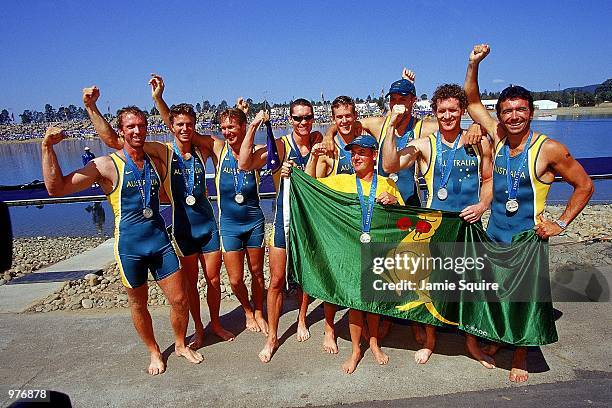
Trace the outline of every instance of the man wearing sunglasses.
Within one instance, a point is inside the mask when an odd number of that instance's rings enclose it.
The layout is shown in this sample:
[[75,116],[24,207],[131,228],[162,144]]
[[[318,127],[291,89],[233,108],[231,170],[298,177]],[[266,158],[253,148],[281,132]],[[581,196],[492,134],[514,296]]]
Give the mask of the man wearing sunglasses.
[[[278,325],[283,302],[283,290],[286,280],[286,244],[283,223],[283,185],[281,181],[281,166],[272,172],[276,191],[276,200],[272,242],[269,248],[270,281],[267,294],[268,332],[266,344],[259,354],[260,360],[265,363],[269,362],[278,346]],[[322,135],[318,131],[312,132],[314,117],[314,111],[312,105],[308,100],[299,98],[290,103],[290,118],[293,128],[291,133],[280,138],[275,141],[281,163],[293,162],[304,171],[310,158],[310,152],[313,145],[321,141]],[[240,151],[239,164],[240,169],[247,171],[263,167],[266,163],[268,152],[266,146],[257,146],[254,150],[254,133],[246,135]],[[298,291],[299,312],[298,316],[297,341],[306,341],[310,336],[306,322],[306,315],[308,303],[308,295]]]

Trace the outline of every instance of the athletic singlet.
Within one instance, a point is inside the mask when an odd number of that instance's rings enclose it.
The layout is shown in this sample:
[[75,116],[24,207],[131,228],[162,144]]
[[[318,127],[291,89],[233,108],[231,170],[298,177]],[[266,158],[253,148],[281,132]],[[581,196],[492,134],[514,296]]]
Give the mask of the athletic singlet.
[[[151,269],[154,276],[161,270],[156,278],[162,278],[175,271],[178,267],[178,259],[176,263],[176,269],[171,266],[165,271],[165,265],[161,265],[160,259],[170,252],[176,258],[166,231],[164,221],[159,212],[159,198],[160,178],[153,162],[146,154],[145,158],[151,164],[150,169],[151,186],[149,207],[154,212],[151,218],[145,218],[143,214],[143,203],[139,186],[140,181],[138,177],[120,156],[116,152],[108,155],[113,161],[117,171],[118,178],[115,188],[106,196],[113,211],[115,226],[114,234],[115,238],[114,252],[122,277],[122,283],[127,287],[136,287],[146,281],[146,265]],[[144,267],[144,277],[140,275]],[[135,272],[140,276],[134,277]]]
[[[493,199],[491,207],[491,215],[488,223],[487,232],[491,239],[498,242],[510,243],[514,235],[533,228],[539,222],[538,218],[544,210],[546,200],[551,184],[539,180],[536,174],[536,165],[542,144],[549,138],[541,133],[532,143],[528,150],[526,164],[521,173],[517,196],[519,207],[517,211],[512,213],[506,211],[506,203],[508,198],[507,165],[503,152],[505,138],[499,141],[495,149],[493,176]],[[520,154],[510,158],[511,175],[515,174],[519,166]]]
[[337,159],[334,159],[333,167],[330,175],[347,174],[354,174],[354,169],[351,160],[351,153],[347,151],[343,148],[347,145],[346,144],[340,135],[336,134],[334,138],[336,149],[336,155]]
[[441,169],[438,162],[438,155],[441,153],[445,163],[452,153],[452,146],[448,146],[442,141],[441,146],[442,152],[437,152],[436,139],[438,132],[428,135],[431,153],[429,165],[423,176],[426,182],[427,190],[427,200],[426,207],[441,210],[459,212],[469,205],[477,204],[480,200],[479,196],[480,186],[480,157],[476,148],[474,156],[469,155],[465,146],[460,147],[456,150],[452,167],[448,164],[445,171],[450,171],[447,185],[448,197],[444,200],[439,199],[437,193],[441,184]]
[[212,207],[207,195],[205,163],[198,148],[192,147],[191,158],[188,162],[184,160],[186,174],[190,173],[192,164],[190,160],[194,160],[194,182],[192,194],[196,199],[195,204],[191,206],[186,204],[185,198],[188,194],[185,181],[172,143],[167,143],[167,152],[168,174],[164,181],[164,187],[172,204],[172,215],[173,237],[182,257],[201,252],[209,252],[219,250],[218,242],[211,247],[207,245],[211,239],[218,241],[213,235],[218,234],[218,230]]
[[[273,226],[273,246],[279,248],[285,248],[286,246],[283,224],[283,185],[281,177],[281,166],[272,174],[276,192],[275,207],[275,214]],[[305,167],[310,157],[310,151],[306,156],[302,156],[294,142],[292,132],[291,134],[280,137],[284,147],[283,159],[281,159],[281,163],[291,160],[295,162],[298,168],[305,171]],[[301,161],[297,158],[301,156]]]
[[[398,178],[396,184],[404,201],[409,205],[412,203],[415,204],[415,196],[418,200],[418,190],[416,189],[415,172],[414,165],[408,168],[400,170],[397,174]],[[397,143],[398,151],[405,147],[408,143],[417,137],[419,137],[422,127],[422,120],[418,120],[414,125],[412,129],[407,128],[405,134],[400,137],[397,137]],[[379,148],[377,160],[378,174],[385,177],[389,177],[389,173],[385,172],[382,165],[382,148],[388,127],[389,123],[390,117],[386,117],[384,122],[379,140]],[[411,118],[411,122],[413,122],[415,118]]]
[[245,201],[241,204],[238,204],[235,199],[236,193],[236,188],[234,176],[237,170],[237,161],[232,155],[228,142],[225,143],[220,154],[215,180],[218,197],[219,223],[222,236],[229,232],[241,233],[264,223],[264,216],[259,201],[259,171],[252,171],[244,172],[244,179],[241,191]]

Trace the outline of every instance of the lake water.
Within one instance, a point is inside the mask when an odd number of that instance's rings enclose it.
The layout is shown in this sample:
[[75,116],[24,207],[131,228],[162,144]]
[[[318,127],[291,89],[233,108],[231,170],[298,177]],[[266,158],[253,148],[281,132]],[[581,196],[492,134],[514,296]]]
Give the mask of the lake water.
[[[107,203],[103,202],[101,206],[90,203],[59,204],[47,205],[42,208],[32,207],[10,207],[14,236],[87,236],[99,234],[112,235],[113,225],[112,212]],[[559,116],[554,120],[534,120],[532,128],[548,135],[565,144],[576,158],[596,157],[612,157],[612,117],[596,117],[576,118]],[[0,185],[10,185],[27,183],[37,179],[42,181],[40,141],[22,143],[0,144]],[[81,154],[87,145],[97,157],[112,151],[98,139],[64,141],[55,147],[59,162],[65,173],[81,166]],[[596,192],[591,202],[612,202],[612,181],[595,181]],[[566,183],[554,183],[549,196],[549,202],[565,202],[571,193],[571,189]],[[267,219],[270,220],[273,209],[273,200],[262,200],[262,206]],[[259,131],[256,135],[256,143],[265,143],[265,131]],[[278,137],[289,132],[287,128],[276,128],[273,133]],[[149,137],[149,140],[171,141],[170,135],[158,137]],[[207,172],[211,174],[214,170],[210,161],[207,165]],[[324,131],[325,127],[318,129]]]

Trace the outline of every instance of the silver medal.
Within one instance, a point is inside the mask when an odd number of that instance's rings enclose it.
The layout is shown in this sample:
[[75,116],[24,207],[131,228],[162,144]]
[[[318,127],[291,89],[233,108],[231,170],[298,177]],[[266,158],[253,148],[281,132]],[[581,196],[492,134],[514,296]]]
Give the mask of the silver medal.
[[508,199],[505,206],[507,211],[511,213],[512,213],[516,212],[519,208],[519,204],[517,200],[515,199]]
[[242,193],[238,193],[235,195],[235,199],[236,203],[241,204],[244,202],[244,197]]
[[397,182],[399,178],[397,173],[391,173],[389,176],[389,178],[395,182]]
[[194,205],[196,202],[196,198],[192,195],[188,195],[185,199],[186,204],[190,206]]
[[437,197],[442,201],[446,200],[448,197],[448,191],[445,187],[441,187],[437,192]]
[[142,212],[144,217],[148,219],[152,217],[153,215],[153,210],[151,208],[147,207],[145,207]]
[[371,236],[369,233],[365,232],[360,235],[360,242],[364,244],[370,243],[371,241]]

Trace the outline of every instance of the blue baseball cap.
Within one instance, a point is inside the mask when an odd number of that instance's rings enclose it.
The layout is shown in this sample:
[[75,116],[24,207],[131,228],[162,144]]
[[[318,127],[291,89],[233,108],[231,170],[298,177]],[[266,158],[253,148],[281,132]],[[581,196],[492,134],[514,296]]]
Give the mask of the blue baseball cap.
[[350,151],[353,146],[357,146],[365,148],[369,148],[374,150],[378,150],[379,146],[377,140],[373,136],[369,135],[359,135],[350,143],[345,146],[343,150]]
[[385,95],[388,96],[391,94],[399,94],[404,96],[411,95],[409,94],[416,96],[416,89],[413,83],[408,80],[404,79],[400,79],[400,80],[393,82],[390,87],[389,92]]

